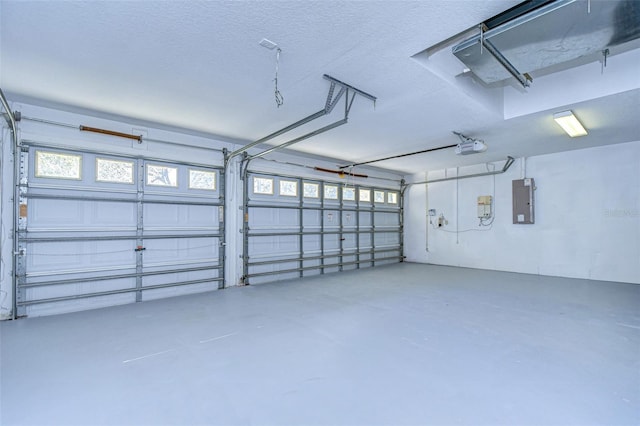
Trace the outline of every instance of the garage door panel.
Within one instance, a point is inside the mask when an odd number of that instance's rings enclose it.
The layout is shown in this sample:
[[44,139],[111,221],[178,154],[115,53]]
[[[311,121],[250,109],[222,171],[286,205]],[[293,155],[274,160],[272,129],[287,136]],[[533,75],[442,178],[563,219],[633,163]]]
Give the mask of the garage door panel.
[[399,234],[392,232],[384,232],[376,236],[376,245],[391,246],[398,246],[400,242]]
[[369,228],[371,227],[372,223],[372,216],[371,212],[359,212],[358,215],[359,219],[359,223],[360,229]]
[[[297,266],[293,269],[301,276],[347,269],[358,268],[365,263],[367,267],[375,265],[375,256],[370,252],[378,250],[378,234],[386,231],[400,234],[400,191],[316,181],[308,179],[275,175],[257,172],[248,172],[246,193],[248,197],[244,212],[248,217],[248,222],[244,227],[245,248],[244,255],[244,282],[265,282],[269,280],[284,279],[283,260],[289,259]],[[384,237],[379,241],[390,244],[389,238]],[[399,251],[394,258],[399,261]],[[398,236],[394,242],[401,242]]]
[[181,283],[193,281],[197,281],[210,280],[210,282],[214,282],[219,276],[219,271],[214,269],[210,269],[206,270],[201,270],[178,273],[169,273],[145,276],[142,279],[142,286],[143,288],[147,287],[170,284],[177,283]]
[[190,227],[195,229],[203,227],[217,228],[219,223],[217,206],[180,205],[162,204],[144,204],[144,211],[145,228],[168,228],[175,227],[186,228]]
[[[220,169],[164,162],[147,162],[141,159],[102,155],[97,153],[31,148],[20,157],[28,166],[21,167],[21,181],[28,180],[27,192],[19,203],[28,205],[28,215],[18,234],[19,245],[24,255],[18,263],[18,315],[37,315],[78,310],[144,300],[151,297],[218,288],[224,275],[220,250],[220,208],[223,204],[220,195]],[[148,177],[149,163],[155,164],[155,180]],[[168,287],[159,291],[142,288],[155,285]],[[37,161],[38,151],[46,151]],[[158,269],[169,273],[158,275]],[[169,286],[182,287],[173,291]],[[169,174],[162,181],[165,170]],[[144,176],[137,175],[144,170]]]
[[146,264],[155,264],[169,261],[176,262],[188,261],[193,262],[197,261],[204,262],[216,262],[218,258],[218,246],[212,243],[210,238],[182,238],[178,239],[153,239],[145,241],[145,249],[143,256]]
[[312,229],[319,229],[321,226],[322,212],[319,210],[303,210],[303,223],[305,228]]
[[40,303],[27,306],[25,316],[39,316],[59,314],[107,307],[134,303],[136,300],[134,291],[126,293],[116,294],[101,296],[96,296],[89,298],[76,299],[66,300],[62,302]]
[[127,203],[107,202],[91,202],[71,200],[49,199],[33,199],[28,202],[28,216],[29,230],[36,230],[41,228],[48,229],[52,227],[64,226],[68,229],[76,228],[101,230],[105,227],[116,225],[123,225],[135,228],[136,214],[135,205]]
[[103,292],[108,292],[118,290],[128,289],[133,291],[136,285],[135,278],[129,278],[127,279],[120,279],[93,281],[89,282],[72,284],[48,285],[50,286],[36,287],[28,288],[27,293],[30,298],[35,300],[74,296],[80,294]]
[[251,258],[257,258],[270,257],[274,255],[273,247],[273,243],[264,237],[257,237],[250,240],[248,253]]
[[98,265],[102,268],[120,268],[135,267],[134,243],[126,240],[122,241],[76,241],[31,243],[26,253],[28,274],[41,273],[53,274],[68,270],[92,269]]
[[259,237],[253,238],[249,245],[249,256],[269,256],[273,257],[282,255],[282,253],[299,253],[299,241],[297,236],[280,236],[276,237]]
[[375,212],[375,220],[376,226],[399,226],[400,222],[400,219],[397,213],[391,212]]
[[328,234],[330,235],[325,235],[323,236],[324,240],[324,246],[325,250],[329,253],[334,252],[338,252],[340,247],[340,235],[336,234]]
[[35,199],[29,201],[28,208],[28,218],[30,226],[34,228],[43,227],[48,227],[52,225],[82,225],[87,221],[86,214],[83,202],[77,201],[70,201],[50,199]]
[[154,289],[143,289],[143,296],[145,301],[180,296],[190,294],[199,293],[218,290],[218,283],[214,281],[207,283],[202,283],[182,285],[178,281],[176,285],[169,287]]
[[321,250],[321,235],[305,235],[303,238],[303,249],[304,253],[310,255],[314,253],[319,253]]
[[258,213],[249,215],[249,228],[253,230],[268,229],[276,228],[287,229],[285,228],[297,229],[299,225],[299,218],[296,211],[292,210],[280,210],[261,208]]
[[104,202],[96,202],[89,204],[90,218],[87,225],[98,228],[106,226],[121,225],[129,225],[135,227],[136,219],[136,207],[133,203],[113,202]]

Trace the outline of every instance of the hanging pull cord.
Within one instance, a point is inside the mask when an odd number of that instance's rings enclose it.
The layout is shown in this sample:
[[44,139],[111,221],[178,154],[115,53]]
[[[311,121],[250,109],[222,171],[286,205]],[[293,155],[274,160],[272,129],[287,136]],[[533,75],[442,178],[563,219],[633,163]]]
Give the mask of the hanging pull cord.
[[274,80],[275,84],[275,89],[274,93],[275,97],[275,101],[278,108],[284,103],[284,99],[278,88],[278,74],[279,64],[281,49],[277,47],[276,57],[276,61],[275,76]]

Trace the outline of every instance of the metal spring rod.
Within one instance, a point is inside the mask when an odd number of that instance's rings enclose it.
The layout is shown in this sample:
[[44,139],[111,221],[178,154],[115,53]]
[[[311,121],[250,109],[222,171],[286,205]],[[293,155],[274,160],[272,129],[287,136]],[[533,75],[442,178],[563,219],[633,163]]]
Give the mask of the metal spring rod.
[[85,131],[113,136],[118,137],[136,140],[138,143],[142,143],[142,135],[135,135],[119,132],[108,130],[92,127],[81,125],[79,127],[79,131]]
[[[149,142],[164,144],[187,147],[211,151],[222,153],[221,149],[212,148],[208,147],[201,147],[179,142],[158,139],[145,137],[140,137],[142,141]],[[22,116],[21,120],[24,120],[62,127],[70,128],[78,130],[82,130],[80,125],[76,125],[32,117]],[[137,139],[139,136],[134,135],[122,134],[133,139]]]
[[[57,149],[79,153],[87,153],[103,155],[127,159],[137,159],[149,161],[153,161],[176,164],[178,165],[195,166],[213,170],[224,171],[224,166],[216,166],[211,164],[188,162],[171,159],[138,155],[128,155],[116,152],[86,148],[79,149],[80,147],[61,144],[50,143],[26,139],[20,140],[21,146],[39,148],[44,148]],[[176,144],[177,145],[209,150],[219,152],[223,151],[211,148],[203,148],[185,144]],[[169,142],[164,143],[173,144]]]

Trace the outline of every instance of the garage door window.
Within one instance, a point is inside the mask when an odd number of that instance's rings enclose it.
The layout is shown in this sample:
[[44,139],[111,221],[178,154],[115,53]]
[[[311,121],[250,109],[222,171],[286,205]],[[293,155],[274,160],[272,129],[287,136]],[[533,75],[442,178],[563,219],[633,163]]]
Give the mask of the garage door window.
[[273,195],[273,179],[267,178],[263,178],[253,177],[253,190],[254,194],[258,194]]
[[289,196],[296,197],[297,195],[297,181],[280,180],[279,184],[280,194],[280,195],[285,196]]
[[178,187],[177,176],[177,168],[159,165],[148,164],[146,172],[146,181],[147,185],[163,186],[170,187]]
[[325,199],[336,200],[338,199],[338,187],[334,185],[325,185],[324,190],[324,197]]
[[101,182],[123,183],[130,184],[134,184],[134,163],[129,161],[124,161],[101,158],[96,158],[96,181]]
[[355,189],[353,188],[344,187],[343,190],[343,200],[352,201],[356,200],[355,199]]
[[65,154],[53,152],[41,151],[36,151],[35,166],[35,176],[43,178],[69,179],[74,180],[81,180],[82,175],[81,171],[82,159],[81,155]]
[[214,190],[216,190],[216,173],[214,172],[199,170],[189,169],[189,189]]
[[318,184],[305,182],[303,188],[303,193],[305,198],[319,198],[319,186]]

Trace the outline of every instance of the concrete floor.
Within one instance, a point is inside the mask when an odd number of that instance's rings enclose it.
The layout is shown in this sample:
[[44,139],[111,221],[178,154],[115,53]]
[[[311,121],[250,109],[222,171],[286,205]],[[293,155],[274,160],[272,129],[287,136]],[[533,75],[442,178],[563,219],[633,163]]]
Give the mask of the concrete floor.
[[566,279],[405,263],[296,281],[281,282],[71,314],[0,323],[1,339],[0,424],[72,425],[231,424],[317,425],[442,424],[640,424],[640,285]]

